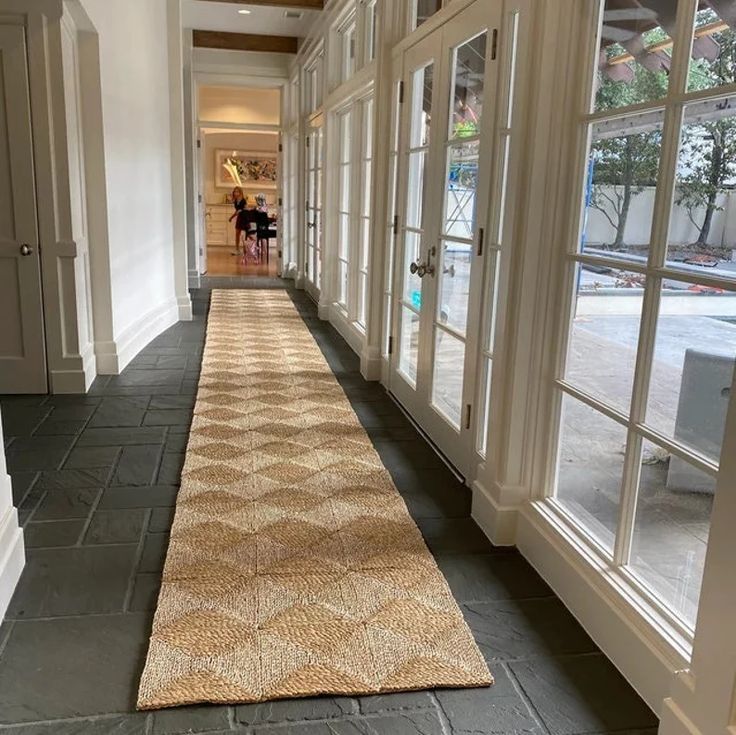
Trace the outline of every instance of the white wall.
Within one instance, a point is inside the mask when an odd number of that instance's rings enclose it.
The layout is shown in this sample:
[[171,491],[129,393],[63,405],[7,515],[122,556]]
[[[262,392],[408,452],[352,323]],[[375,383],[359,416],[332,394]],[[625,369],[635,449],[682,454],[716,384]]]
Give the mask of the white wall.
[[166,3],[147,0],[130,0],[117,4],[113,13],[107,0],[81,0],[99,36],[100,69],[108,215],[113,333],[117,348],[118,369],[122,368],[149,340],[178,319],[174,277],[174,232],[172,212],[172,149],[169,107],[169,80]]
[[[654,203],[655,189],[648,186],[645,190],[634,196],[631,203],[626,225],[624,242],[628,244],[645,244],[649,242]],[[708,243],[712,245],[736,247],[736,195],[733,191],[718,195],[717,205],[720,209],[714,212]],[[686,210],[674,204],[669,241],[674,244],[688,244],[697,239],[700,230],[691,223]],[[589,208],[586,235],[587,242],[592,244],[611,243],[615,236],[615,230],[603,213],[593,208]],[[704,217],[704,209],[699,209],[694,216],[696,222],[701,223]],[[615,223],[616,218],[610,205],[605,203],[605,208]],[[612,187],[602,187],[603,191],[613,198]]]
[[[276,156],[278,152],[278,134],[272,133],[213,133],[205,135],[205,200],[207,204],[221,204],[225,194],[230,194],[232,187],[216,187],[215,167],[216,163],[216,151],[220,149],[235,150],[258,153],[271,156]],[[243,187],[245,195],[254,196],[259,193],[264,193],[270,206],[275,203],[277,195],[276,189],[265,189],[256,187]]]
[[240,124],[275,125],[280,125],[280,89],[258,89],[242,87],[201,86],[199,90],[199,120]]

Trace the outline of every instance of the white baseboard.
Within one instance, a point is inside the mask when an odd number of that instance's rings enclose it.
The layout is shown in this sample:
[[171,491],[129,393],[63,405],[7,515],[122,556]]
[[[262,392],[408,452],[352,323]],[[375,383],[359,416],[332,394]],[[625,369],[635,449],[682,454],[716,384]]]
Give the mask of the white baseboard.
[[118,375],[143,348],[165,330],[180,320],[180,305],[177,299],[172,298],[150,311],[121,333],[115,342],[96,343],[95,348],[97,359],[98,375]]
[[[12,597],[25,564],[25,554],[22,529],[18,525],[16,510],[12,506],[5,510],[4,516],[0,521],[0,621],[3,618]],[[7,493],[10,494],[10,479],[7,475]]]
[[49,388],[51,394],[83,394],[87,392],[97,374],[97,363],[93,345],[91,342],[80,356],[69,358],[67,364],[79,364],[79,368],[62,370],[50,369],[49,374]]
[[361,374],[366,381],[381,381],[382,373],[383,360],[380,348],[365,346],[360,356],[361,362]]
[[196,269],[190,269],[188,272],[188,284],[189,288],[196,289],[201,288],[201,277],[199,271]]
[[662,713],[664,699],[669,696],[674,674],[689,666],[687,653],[663,632],[665,624],[650,613],[648,617],[634,609],[629,593],[622,589],[607,568],[597,563],[590,553],[576,544],[556,528],[542,503],[528,503],[519,511],[516,537],[518,549],[546,581],[595,642],[657,715]]
[[319,304],[320,319],[328,319],[342,337],[356,354],[360,357],[362,353],[364,346],[365,335],[358,330],[353,323],[349,321],[343,309],[336,304],[330,305],[326,312],[327,316],[323,316],[323,309],[322,304]]
[[190,297],[188,295],[185,297],[181,297],[177,299],[178,309],[178,321],[192,321],[193,317],[192,304]]
[[518,506],[504,506],[499,504],[489,491],[477,478],[472,484],[472,503],[471,516],[495,546],[513,546],[516,542],[518,511]]

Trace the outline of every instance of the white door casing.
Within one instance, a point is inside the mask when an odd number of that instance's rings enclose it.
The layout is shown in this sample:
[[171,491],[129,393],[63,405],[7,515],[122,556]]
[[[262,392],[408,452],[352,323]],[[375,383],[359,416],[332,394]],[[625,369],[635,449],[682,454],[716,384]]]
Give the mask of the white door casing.
[[[489,212],[490,189],[494,141],[497,72],[494,38],[501,21],[501,2],[490,8],[477,1],[405,52],[401,61],[404,93],[399,161],[398,237],[394,291],[394,345],[391,358],[390,389],[460,473],[469,478],[474,472],[476,423],[474,417],[483,292],[483,239]],[[463,48],[472,54],[481,49],[484,57],[478,60],[484,109],[478,127],[459,132],[454,125],[455,83],[459,66],[456,51]],[[469,183],[457,185],[455,177],[464,171]],[[459,191],[465,202],[456,201]]]

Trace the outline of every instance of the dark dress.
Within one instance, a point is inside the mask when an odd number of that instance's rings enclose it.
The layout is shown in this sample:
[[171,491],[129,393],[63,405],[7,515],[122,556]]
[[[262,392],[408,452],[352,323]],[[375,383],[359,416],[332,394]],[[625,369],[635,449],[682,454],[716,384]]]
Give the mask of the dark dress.
[[248,232],[250,216],[249,217],[245,199],[242,199],[233,203],[235,209],[237,213],[236,222],[236,229]]

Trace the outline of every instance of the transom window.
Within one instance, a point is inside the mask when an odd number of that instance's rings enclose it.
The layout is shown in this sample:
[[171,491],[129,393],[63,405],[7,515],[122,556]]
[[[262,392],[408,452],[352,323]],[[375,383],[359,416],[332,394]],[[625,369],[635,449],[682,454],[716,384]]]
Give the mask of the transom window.
[[[619,572],[685,631],[694,628],[722,439],[736,360],[736,97],[731,86],[736,75],[736,1],[700,3],[694,16],[679,13],[689,32],[677,35],[678,2],[605,0],[600,8],[599,43],[592,60],[593,83],[581,122],[587,136],[589,154],[583,172],[579,236],[568,245],[566,286],[569,321],[557,380],[558,432],[555,497],[563,510]],[[680,48],[672,40],[688,35],[692,46]]]

